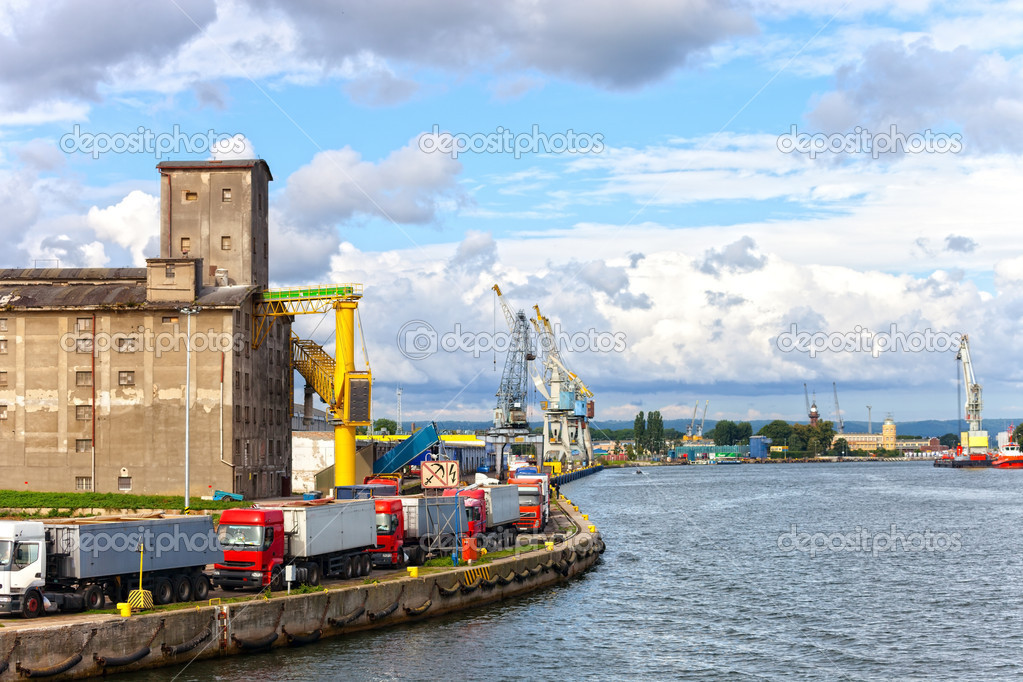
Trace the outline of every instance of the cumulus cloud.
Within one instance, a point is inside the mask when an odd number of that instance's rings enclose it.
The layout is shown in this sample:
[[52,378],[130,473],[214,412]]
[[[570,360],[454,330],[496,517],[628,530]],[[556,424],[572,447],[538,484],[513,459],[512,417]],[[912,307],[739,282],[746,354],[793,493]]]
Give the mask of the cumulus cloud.
[[216,17],[214,0],[181,0],[177,2],[151,5],[123,0],[108,0],[86,3],[62,0],[44,5],[30,4],[12,9],[9,18],[10,33],[0,34],[0,90],[6,103],[19,102],[21,109],[50,99],[65,98],[96,101],[100,98],[100,86],[118,75],[158,62],[184,43],[199,34],[204,26]]
[[945,250],[950,251],[964,253],[972,253],[977,247],[977,242],[969,237],[956,235],[948,235],[945,239]]
[[710,275],[718,276],[724,271],[735,273],[751,272],[762,268],[766,261],[766,256],[756,254],[756,242],[750,236],[746,236],[720,249],[711,249],[706,252],[699,270]]
[[757,27],[750,13],[737,5],[701,0],[647,0],[625,4],[608,0],[593,2],[578,0],[536,3],[523,0],[497,4],[471,0],[419,5],[389,1],[345,6],[345,12],[313,0],[290,2],[262,0],[256,4],[277,9],[298,24],[305,37],[302,47],[310,57],[340,66],[364,58],[367,53],[394,63],[427,65],[459,73],[481,70],[537,70],[548,75],[580,80],[613,89],[633,88],[663,78],[687,62],[693,54],[730,37],[755,33]]
[[460,195],[455,181],[463,166],[459,162],[441,153],[428,154],[419,150],[417,139],[377,163],[364,160],[360,154],[349,147],[317,153],[310,163],[300,168],[289,177],[283,196],[286,209],[297,222],[314,225],[338,224],[356,217],[375,217],[403,224],[421,224],[435,221],[441,202]]
[[254,148],[251,142],[243,134],[238,133],[227,139],[223,139],[216,142],[211,150],[211,159],[220,160],[245,159],[251,159],[256,158]]
[[878,43],[868,48],[858,63],[848,64],[837,72],[835,89],[821,97],[807,118],[819,129],[830,132],[848,131],[860,126],[874,133],[888,133],[892,125],[905,136],[928,131],[940,134],[955,134],[961,128],[964,149],[988,151],[1023,150],[1023,81],[1020,64],[996,54],[988,54],[962,46],[951,49],[938,49],[926,38],[908,45],[894,41]]
[[602,259],[584,264],[579,268],[576,276],[580,281],[601,292],[607,296],[619,307],[625,310],[636,308],[646,308],[650,306],[649,298],[644,294],[635,294],[628,291],[629,285],[629,277],[624,266],[610,266]]
[[135,189],[117,204],[104,208],[94,206],[89,209],[86,220],[99,239],[111,241],[129,250],[134,265],[138,267],[144,266],[146,257],[155,257],[159,256],[160,210],[160,198]]

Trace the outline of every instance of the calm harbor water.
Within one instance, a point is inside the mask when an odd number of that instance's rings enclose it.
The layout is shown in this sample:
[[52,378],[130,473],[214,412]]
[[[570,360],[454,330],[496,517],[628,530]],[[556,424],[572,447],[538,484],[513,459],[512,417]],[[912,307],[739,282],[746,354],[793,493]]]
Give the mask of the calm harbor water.
[[600,529],[608,546],[603,562],[581,579],[513,601],[411,625],[324,641],[306,648],[192,664],[123,678],[142,680],[266,680],[487,678],[492,679],[742,679],[1016,679],[1023,676],[1023,587],[1020,549],[1023,538],[1023,471],[933,469],[928,463],[692,466],[605,471],[562,487]]

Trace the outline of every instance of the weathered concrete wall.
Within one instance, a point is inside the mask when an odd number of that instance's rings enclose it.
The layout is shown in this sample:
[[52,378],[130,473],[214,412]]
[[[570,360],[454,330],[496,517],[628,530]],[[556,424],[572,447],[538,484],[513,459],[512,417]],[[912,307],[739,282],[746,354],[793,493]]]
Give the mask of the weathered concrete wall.
[[[237,654],[289,645],[289,636],[301,639],[332,636],[426,618],[505,599],[572,578],[595,564],[603,547],[598,533],[581,532],[550,550],[532,551],[474,568],[463,568],[366,585],[353,586],[322,592],[129,617],[82,615],[77,623],[47,627],[45,618],[28,626],[0,630],[0,669],[6,656],[10,666],[0,675],[0,681],[19,679],[18,668],[34,670],[67,662],[80,653],[82,659],[56,679],[78,679],[105,673],[97,657],[107,659],[106,673],[185,664],[194,659]],[[148,646],[151,651],[133,663],[115,668],[109,665],[111,657],[136,655]],[[187,642],[208,631],[210,637],[190,650],[174,654],[167,648]],[[568,511],[578,528],[589,527],[578,512]]]

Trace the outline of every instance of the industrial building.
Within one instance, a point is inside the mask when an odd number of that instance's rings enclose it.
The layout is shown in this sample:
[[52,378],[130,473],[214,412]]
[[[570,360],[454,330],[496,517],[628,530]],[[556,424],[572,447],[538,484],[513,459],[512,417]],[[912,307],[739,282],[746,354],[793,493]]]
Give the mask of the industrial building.
[[270,167],[263,160],[161,162],[160,258],[147,259],[145,268],[0,270],[0,471],[6,488],[43,491],[82,491],[181,494],[186,486],[186,446],[188,450],[188,490],[197,497],[220,489],[256,498],[290,493],[292,386],[289,320],[281,319],[258,349],[253,349],[254,298],[267,287],[269,266],[267,208]]
[[883,422],[881,433],[852,433],[836,434],[832,442],[832,448],[838,439],[844,438],[848,444],[850,451],[858,450],[873,451],[882,448],[886,450],[897,450],[896,425],[890,414]]

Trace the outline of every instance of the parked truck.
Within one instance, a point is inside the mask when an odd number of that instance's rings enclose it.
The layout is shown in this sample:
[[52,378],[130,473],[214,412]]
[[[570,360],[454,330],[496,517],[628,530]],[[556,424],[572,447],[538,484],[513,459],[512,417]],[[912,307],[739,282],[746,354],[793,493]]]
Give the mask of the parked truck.
[[281,589],[284,584],[286,566],[295,565],[295,581],[316,586],[324,576],[349,578],[368,575],[372,567],[371,554],[377,545],[375,500],[319,500],[288,503],[277,506],[259,506],[248,509],[228,509],[222,514],[217,536],[224,551],[224,559],[214,566],[213,583],[226,590],[241,588]]
[[31,618],[58,611],[78,611],[102,608],[108,596],[116,602],[127,599],[129,590],[139,588],[140,558],[142,571],[141,588],[152,592],[154,602],[161,604],[207,598],[210,584],[204,572],[206,566],[222,560],[224,555],[218,548],[211,516],[160,516],[142,517],[94,517],[48,521],[0,521],[0,613],[12,613]]
[[402,506],[401,520],[394,519],[394,531],[378,538],[380,544],[373,550],[373,562],[380,565],[394,565],[398,563],[397,559],[403,552],[406,562],[412,565],[422,565],[428,558],[450,553],[470,530],[465,498],[415,495],[390,498],[376,498],[377,504],[386,499],[399,500]]
[[[459,496],[467,497],[467,512],[470,518],[470,534],[482,540],[488,551],[513,546],[520,514],[517,485],[500,485],[484,486],[480,485],[459,489]],[[444,492],[445,497],[455,495],[455,489],[449,489]]]
[[549,499],[544,481],[533,478],[510,478],[507,483],[518,487],[518,500],[520,517],[517,523],[519,530],[534,533],[542,532],[547,523],[549,516]]

